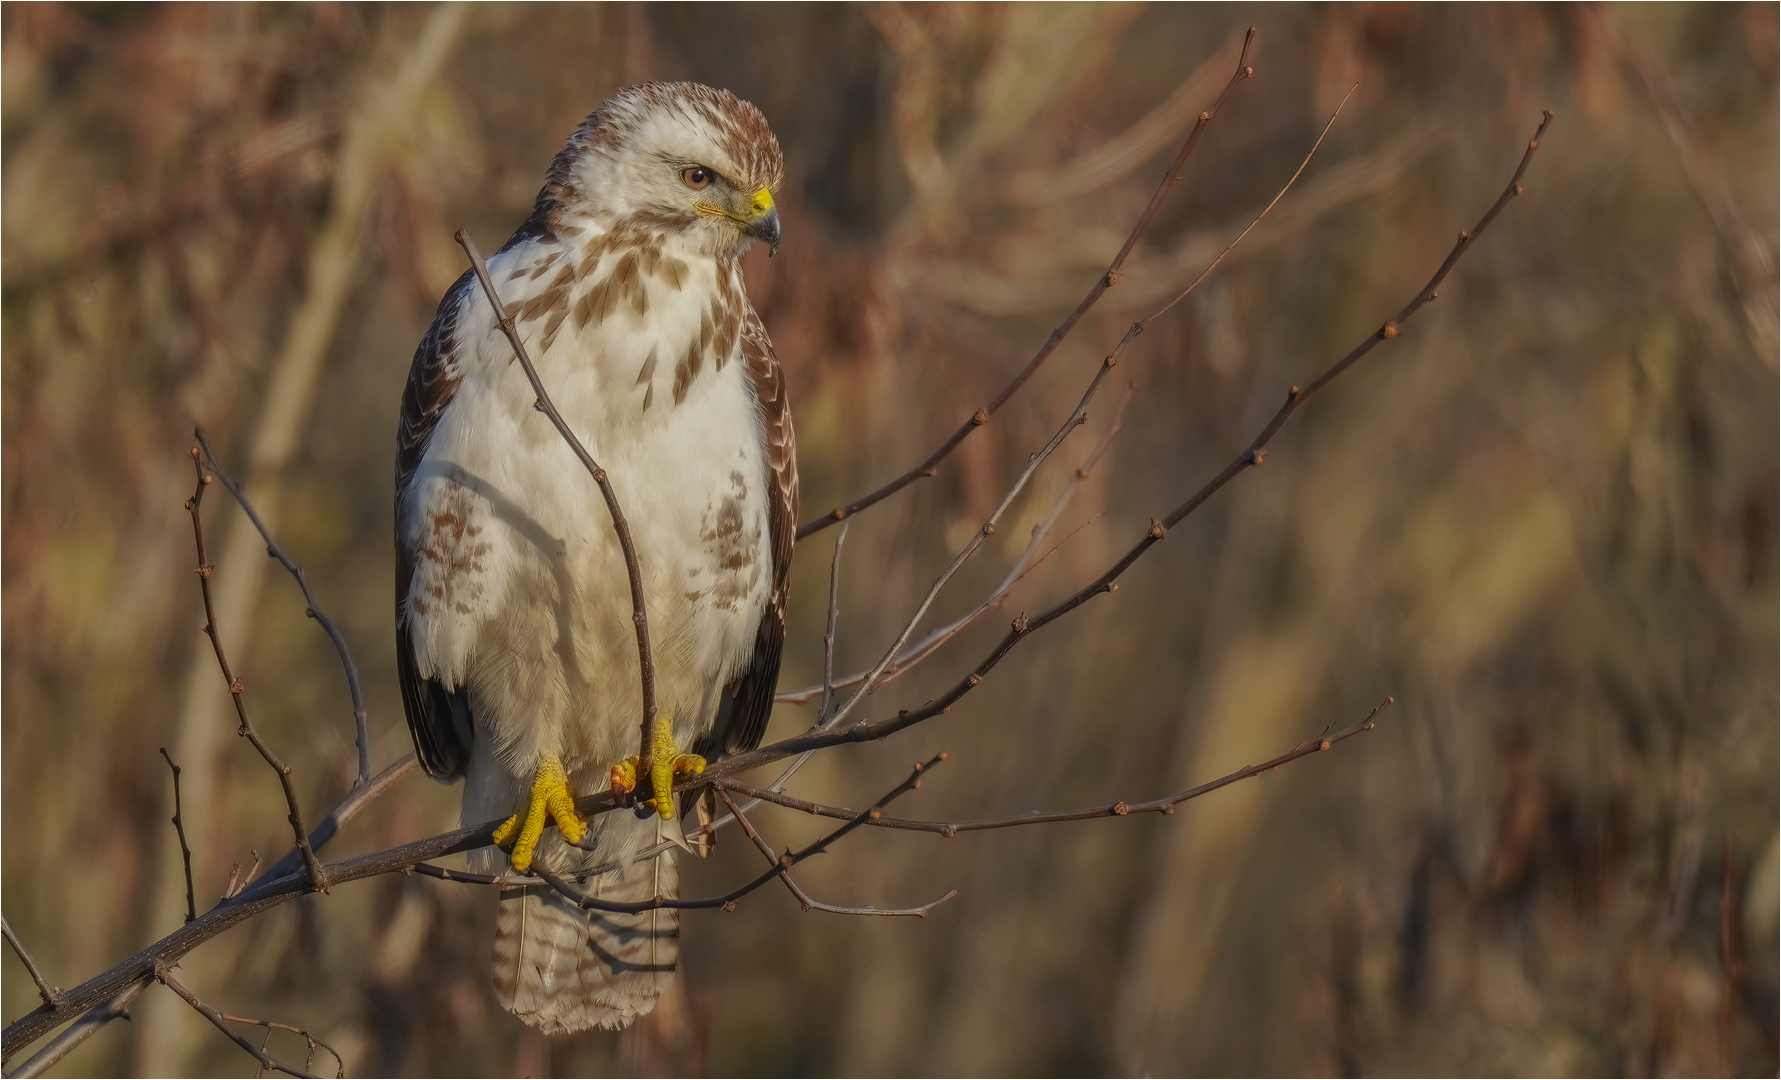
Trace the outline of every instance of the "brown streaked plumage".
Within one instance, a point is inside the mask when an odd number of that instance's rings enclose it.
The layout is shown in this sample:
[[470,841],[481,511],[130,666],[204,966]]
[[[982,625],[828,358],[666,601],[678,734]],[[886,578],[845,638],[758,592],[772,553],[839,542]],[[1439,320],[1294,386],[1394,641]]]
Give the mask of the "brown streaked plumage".
[[[743,290],[736,258],[752,237],[778,243],[778,217],[762,194],[780,183],[779,148],[759,111],[725,92],[691,84],[650,84],[621,92],[586,119],[552,162],[532,215],[491,261],[491,274],[561,412],[606,469],[629,518],[643,570],[661,707],[672,711],[681,746],[711,758],[755,747],[765,731],[779,665],[798,490],[792,427],[779,364]],[[405,708],[421,761],[436,779],[465,778],[464,820],[475,823],[513,813],[546,755],[558,758],[578,791],[600,790],[611,765],[633,750],[640,698],[625,572],[601,502],[559,438],[531,409],[531,393],[468,273],[449,290],[414,359],[397,437],[398,658]],[[549,1032],[622,1025],[647,1010],[671,982],[679,957],[676,913],[592,917],[539,885],[507,891],[499,904],[495,955],[497,997],[521,1018]],[[636,854],[679,830],[657,818],[608,813],[591,822],[592,853],[567,847],[549,831],[536,857],[595,896],[631,900],[677,893],[674,853],[643,861]],[[502,853],[488,848],[471,856],[482,870],[505,870]],[[712,173],[711,185],[692,189],[680,174],[695,165]]]

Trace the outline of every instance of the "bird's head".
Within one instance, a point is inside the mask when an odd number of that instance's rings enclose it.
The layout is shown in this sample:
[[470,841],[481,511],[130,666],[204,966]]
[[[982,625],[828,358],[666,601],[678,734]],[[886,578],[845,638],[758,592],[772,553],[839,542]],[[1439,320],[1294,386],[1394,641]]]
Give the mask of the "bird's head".
[[734,258],[752,238],[778,248],[781,220],[772,195],[782,180],[783,165],[779,144],[758,109],[726,91],[692,83],[650,83],[623,89],[583,122],[556,158],[539,199],[539,211],[591,215],[607,228],[637,227],[681,234],[714,256]]

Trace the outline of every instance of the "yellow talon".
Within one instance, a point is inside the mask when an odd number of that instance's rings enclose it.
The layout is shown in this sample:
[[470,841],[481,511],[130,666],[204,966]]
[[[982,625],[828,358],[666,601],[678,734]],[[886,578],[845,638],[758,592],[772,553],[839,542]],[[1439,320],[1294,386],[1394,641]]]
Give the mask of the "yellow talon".
[[[673,817],[672,786],[677,777],[702,774],[707,764],[701,756],[681,753],[675,744],[672,733],[672,711],[659,711],[652,726],[652,755],[651,785],[656,796],[643,804],[654,809],[664,819]],[[632,756],[616,764],[611,771],[611,788],[616,794],[627,794],[638,788],[640,757]]]
[[504,845],[517,835],[510,860],[515,870],[524,872],[528,870],[548,820],[554,819],[566,841],[575,845],[584,838],[586,829],[573,807],[577,797],[558,755],[546,754],[539,759],[528,807],[523,816],[517,813],[496,829],[493,838],[496,845]]

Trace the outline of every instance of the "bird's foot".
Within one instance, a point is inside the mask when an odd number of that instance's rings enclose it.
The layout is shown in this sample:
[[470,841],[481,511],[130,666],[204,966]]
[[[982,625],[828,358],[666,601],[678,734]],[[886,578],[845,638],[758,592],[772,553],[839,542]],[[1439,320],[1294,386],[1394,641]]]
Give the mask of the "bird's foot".
[[511,864],[515,870],[523,873],[529,870],[537,846],[549,820],[554,819],[567,843],[580,846],[587,829],[573,808],[577,796],[557,755],[545,754],[540,757],[527,809],[511,817],[495,830],[494,843],[503,847],[512,840]]
[[[650,781],[655,797],[643,803],[665,819],[673,817],[672,787],[677,778],[702,773],[707,765],[705,759],[699,755],[681,753],[674,742],[672,731],[672,712],[665,710],[658,712],[651,729],[651,759]],[[632,755],[611,769],[611,788],[614,793],[624,795],[637,790],[640,780],[640,758]]]

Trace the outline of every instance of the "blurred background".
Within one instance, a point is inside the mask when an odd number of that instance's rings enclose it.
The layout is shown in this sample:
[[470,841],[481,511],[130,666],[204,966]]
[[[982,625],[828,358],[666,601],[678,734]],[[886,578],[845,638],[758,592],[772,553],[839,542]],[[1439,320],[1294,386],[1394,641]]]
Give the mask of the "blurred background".
[[[456,227],[492,251],[524,217],[562,137],[616,88],[645,79],[700,79],[759,104],[785,147],[784,248],[748,256],[749,288],[789,373],[807,520],[908,468],[1004,384],[1103,270],[1254,22],[1256,75],[1220,116],[1119,283],[1028,388],[929,479],[855,520],[842,573],[840,666],[874,661],[932,578],[1064,415],[1123,328],[1173,296],[1276,193],[1348,87],[1360,87],[1298,186],[1214,276],[1132,347],[1116,375],[1137,386],[1110,450],[1058,519],[1060,546],[992,616],[868,702],[872,716],[924,701],[978,661],[1016,611],[1037,611],[1090,578],[1242,447],[1282,400],[1404,304],[1505,183],[1546,106],[1560,113],[1515,202],[1423,314],[1299,413],[1268,459],[1185,522],[1105,596],[1025,644],[951,714],[886,743],[821,755],[792,790],[859,807],[937,750],[951,755],[899,812],[966,817],[1155,797],[1271,756],[1396,696],[1377,731],[1174,813],[943,838],[863,830],[800,876],[826,902],[904,907],[960,890],[926,921],[806,915],[778,888],[685,920],[683,977],[673,998],[632,1032],[542,1038],[497,1008],[488,985],[494,898],[482,889],[390,876],[291,903],[188,956],[180,977],[224,1010],[312,1029],[362,1074],[1775,1074],[1777,1067],[1777,6],[772,5],[8,5],[3,9],[4,911],[56,983],[71,987],[179,926],[184,906],[163,746],[181,763],[200,907],[220,897],[230,868],[289,846],[277,783],[241,739],[204,637],[187,514],[193,424],[205,425],[347,633],[366,678],[377,768],[410,750],[393,667],[392,434],[412,350],[462,263]],[[312,818],[346,791],[354,771],[350,705],[333,649],[224,493],[206,500],[221,626],[259,727],[290,761]],[[241,1075],[249,1059],[159,987],[60,1066],[60,1074]],[[1114,384],[935,612],[950,620],[991,591],[1112,420]],[[458,792],[413,775],[331,845],[334,858],[455,827]],[[832,530],[799,545],[785,689],[816,680]],[[757,853],[732,835],[686,875],[688,894],[710,894],[756,872]],[[784,810],[753,815],[776,846],[805,842],[823,827]],[[10,952],[2,984],[8,1021],[38,1004]],[[780,706],[769,739],[800,731],[812,707]]]

